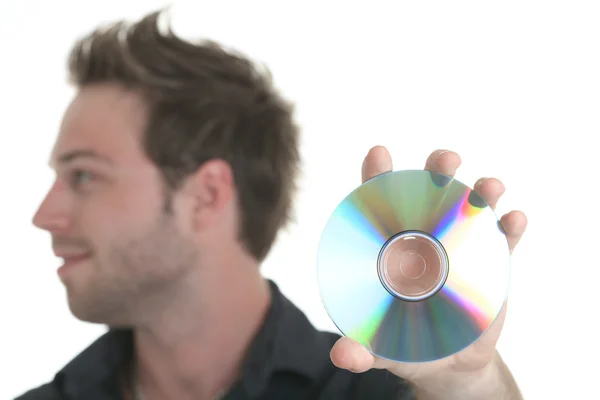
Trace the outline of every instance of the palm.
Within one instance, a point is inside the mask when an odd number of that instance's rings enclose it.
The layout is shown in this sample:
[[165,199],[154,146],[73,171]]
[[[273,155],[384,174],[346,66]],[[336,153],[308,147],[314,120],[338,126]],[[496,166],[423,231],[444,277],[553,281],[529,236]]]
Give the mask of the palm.
[[[397,375],[414,382],[432,375],[441,376],[447,373],[471,372],[481,370],[492,361],[496,353],[496,345],[503,327],[506,314],[506,303],[499,316],[487,332],[477,341],[462,351],[444,359],[428,363],[408,364],[394,362],[374,357],[361,345],[344,336],[334,346],[331,352],[332,362],[339,367],[356,372],[361,372],[374,368],[382,368],[387,369]],[[392,163],[390,155],[385,148],[379,146],[372,148],[362,164],[362,178],[363,182],[381,174],[392,170]],[[430,155],[426,162],[425,169],[438,172],[449,176],[453,176],[461,161],[459,155],[453,152],[437,150]],[[504,215],[500,221],[507,237],[511,253],[518,243],[527,225],[526,215],[519,211],[513,211]],[[494,178],[487,178],[477,181],[474,190],[494,209],[499,199],[504,192],[504,186],[500,181]]]
[[428,363],[407,364],[387,362],[378,358],[375,362],[378,367],[389,369],[397,375],[413,381],[429,377],[442,371],[455,372],[469,372],[479,370],[489,364],[494,357],[495,353],[495,346],[499,338],[504,322],[504,318],[506,314],[506,304],[500,315],[484,336],[470,346],[458,353],[444,359]]

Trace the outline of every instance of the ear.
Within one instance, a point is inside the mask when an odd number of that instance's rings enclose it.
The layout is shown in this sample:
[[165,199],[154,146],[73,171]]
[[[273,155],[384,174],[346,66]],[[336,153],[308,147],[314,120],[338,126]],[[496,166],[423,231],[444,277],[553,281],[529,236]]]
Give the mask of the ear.
[[235,182],[231,166],[223,160],[217,159],[206,161],[193,175],[190,176],[186,185],[186,191],[191,197],[194,204],[193,217],[195,227],[200,228],[209,225],[221,216],[233,199]]

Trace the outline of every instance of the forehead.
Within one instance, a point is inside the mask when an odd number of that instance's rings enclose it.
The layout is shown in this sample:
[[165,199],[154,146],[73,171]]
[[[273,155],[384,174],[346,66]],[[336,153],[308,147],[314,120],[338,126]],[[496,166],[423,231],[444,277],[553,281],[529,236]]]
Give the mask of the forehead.
[[54,148],[52,152],[50,161],[53,167],[60,158],[67,154],[80,152],[97,154],[116,162],[133,159],[136,153],[141,153],[140,139],[144,128],[146,114],[143,102],[137,94],[126,91],[117,86],[104,84],[87,86],[81,89],[70,104],[64,114],[59,134]]

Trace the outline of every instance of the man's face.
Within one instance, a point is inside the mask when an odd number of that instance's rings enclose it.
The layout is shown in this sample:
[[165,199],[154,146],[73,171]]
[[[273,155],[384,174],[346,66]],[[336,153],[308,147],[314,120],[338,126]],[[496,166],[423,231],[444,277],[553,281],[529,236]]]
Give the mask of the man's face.
[[141,146],[141,137],[146,117],[143,105],[138,97],[112,86],[93,86],[82,89],[67,109],[51,159],[57,178],[36,214],[33,223],[51,234],[54,253],[65,259],[65,264],[59,271],[59,275],[67,290],[70,308],[76,317],[86,321],[113,324],[127,323],[135,312],[164,296],[186,277],[198,259],[190,224],[185,223],[187,216],[165,212],[166,195],[159,171],[145,155]]

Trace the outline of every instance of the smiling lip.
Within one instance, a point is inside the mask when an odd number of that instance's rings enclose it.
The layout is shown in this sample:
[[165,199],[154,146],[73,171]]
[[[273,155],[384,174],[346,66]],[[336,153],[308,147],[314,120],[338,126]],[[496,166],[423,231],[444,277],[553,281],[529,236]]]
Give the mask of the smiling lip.
[[63,263],[61,267],[57,271],[58,275],[62,278],[71,270],[76,266],[91,257],[91,253],[69,254],[64,254],[56,253],[57,257],[63,258]]

